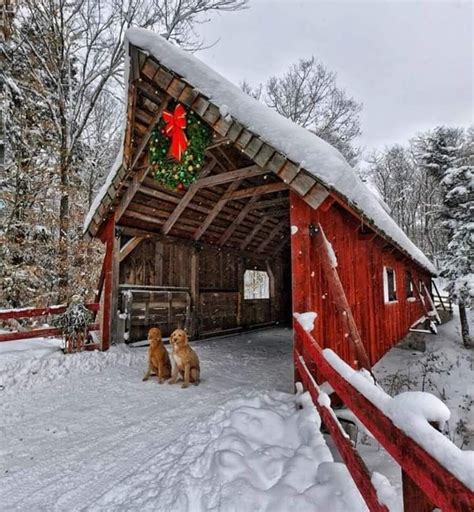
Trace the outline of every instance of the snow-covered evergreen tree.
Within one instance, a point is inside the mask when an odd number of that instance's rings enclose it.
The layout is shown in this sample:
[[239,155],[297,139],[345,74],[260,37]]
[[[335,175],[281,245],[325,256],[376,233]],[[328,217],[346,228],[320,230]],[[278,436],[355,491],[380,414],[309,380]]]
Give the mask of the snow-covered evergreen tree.
[[470,346],[472,342],[469,335],[469,326],[466,316],[465,308],[474,306],[474,136],[474,130],[470,129],[466,136],[465,142],[456,158],[450,161],[451,165],[444,170],[441,185],[443,193],[443,205],[440,213],[440,217],[443,226],[447,232],[449,241],[444,252],[442,276],[448,279],[447,289],[451,297],[459,306],[463,341],[466,346]]

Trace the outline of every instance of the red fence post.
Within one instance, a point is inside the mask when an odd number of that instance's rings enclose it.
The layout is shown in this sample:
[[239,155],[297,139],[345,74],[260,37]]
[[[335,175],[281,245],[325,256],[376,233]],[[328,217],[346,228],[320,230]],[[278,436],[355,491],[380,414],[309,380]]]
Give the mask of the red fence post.
[[463,512],[472,512],[474,508],[474,494],[463,481],[452,473],[445,467],[429,452],[399,428],[373,403],[344,378],[340,374],[326,359],[319,345],[310,334],[305,331],[298,322],[294,322],[295,329],[304,341],[306,355],[316,362],[318,368],[329,384],[348,407],[395,460],[430,500],[438,507],[444,511]]
[[426,495],[406,472],[402,469],[403,504],[403,512],[432,512],[435,507],[428,499]]
[[113,259],[115,235],[115,218],[112,212],[104,225],[103,240],[106,245],[106,249],[103,266],[104,272],[103,312],[101,326],[101,350],[108,350],[111,342],[112,326],[112,304],[113,300],[112,296],[113,290]]
[[[291,254],[292,286],[292,311],[300,313],[307,312],[310,307],[310,282],[309,278],[310,256],[310,243],[309,226],[311,222],[310,209],[292,190],[290,194]],[[303,346],[300,343],[298,336],[294,332],[294,349],[304,354]],[[298,370],[294,367],[295,375],[295,382],[301,382]]]

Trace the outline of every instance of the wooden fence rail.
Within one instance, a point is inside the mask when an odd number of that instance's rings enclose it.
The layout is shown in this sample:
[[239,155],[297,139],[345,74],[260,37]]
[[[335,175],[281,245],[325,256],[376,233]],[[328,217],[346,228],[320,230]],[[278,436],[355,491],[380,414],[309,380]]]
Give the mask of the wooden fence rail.
[[[421,492],[422,497],[418,503],[404,503],[404,510],[422,512],[438,507],[444,511],[471,512],[474,508],[474,493],[429,453],[393,423],[383,412],[352,385],[325,359],[321,348],[315,339],[301,327],[298,321],[294,321],[295,334],[297,339],[294,357],[299,376],[310,393],[318,410],[322,409],[318,396],[320,392],[304,361],[316,364],[318,372],[331,387],[341,400],[357,417],[400,466],[403,472]],[[386,510],[378,502],[374,505],[372,491],[368,472],[355,455],[351,453],[347,442],[338,440],[336,435],[335,442],[354,480],[371,511]],[[327,410],[320,413],[329,431],[335,428],[328,416]],[[430,503],[434,506],[426,505]]]
[[[41,308],[23,308],[4,310],[0,310],[0,321],[4,321],[13,319],[31,318],[52,315],[58,315],[62,313],[67,309],[67,305],[55,305]],[[62,335],[62,331],[58,328],[48,327],[47,328],[35,329],[20,331],[13,331],[0,333],[0,342],[4,342],[28,339],[38,337],[47,337],[51,336]],[[96,303],[86,304],[87,309],[93,312],[97,312],[100,308],[100,304]],[[100,329],[97,324],[93,324],[88,327],[89,331]]]

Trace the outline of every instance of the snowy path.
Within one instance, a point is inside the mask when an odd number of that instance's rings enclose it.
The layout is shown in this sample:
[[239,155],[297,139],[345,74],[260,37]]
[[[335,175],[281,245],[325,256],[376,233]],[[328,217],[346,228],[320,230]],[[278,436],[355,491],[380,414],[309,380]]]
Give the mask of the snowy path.
[[[141,380],[145,366],[146,349],[116,348],[108,353],[86,353],[66,357],[44,349],[29,359],[14,353],[0,353],[0,381],[2,402],[0,408],[0,499],[2,510],[75,510],[108,509],[201,510],[202,497],[193,501],[192,493],[202,493],[192,487],[192,473],[182,482],[184,469],[192,460],[194,474],[205,461],[212,467],[212,458],[203,456],[211,440],[220,451],[221,434],[236,426],[225,418],[237,412],[224,405],[230,400],[248,396],[238,406],[245,409],[258,399],[261,408],[269,407],[266,400],[272,403],[267,415],[259,419],[252,407],[243,415],[265,427],[265,418],[279,408],[286,423],[294,421],[294,398],[288,395],[265,395],[269,391],[292,392],[291,331],[287,329],[273,329],[235,337],[197,343],[196,348],[203,364],[202,385],[183,390],[178,386],[160,385],[153,379],[143,384]],[[204,486],[208,510],[233,510],[231,505],[221,509],[215,500],[224,499],[211,480]],[[332,459],[313,423],[312,432],[323,462]],[[348,481],[345,468],[331,462],[327,472],[343,472],[333,477],[334,482]],[[290,445],[280,450],[310,449],[289,440]],[[281,429],[283,438],[294,430],[287,426]],[[254,499],[261,504],[268,499],[267,493]],[[179,482],[180,490],[177,497],[169,492],[176,492],[173,482]],[[320,492],[328,493],[328,485],[321,483]],[[281,455],[273,460],[279,462],[286,459]],[[293,465],[297,463],[292,457],[287,458]],[[275,431],[274,423],[266,430]],[[277,446],[287,442],[275,440]],[[318,468],[313,459],[313,472]]]

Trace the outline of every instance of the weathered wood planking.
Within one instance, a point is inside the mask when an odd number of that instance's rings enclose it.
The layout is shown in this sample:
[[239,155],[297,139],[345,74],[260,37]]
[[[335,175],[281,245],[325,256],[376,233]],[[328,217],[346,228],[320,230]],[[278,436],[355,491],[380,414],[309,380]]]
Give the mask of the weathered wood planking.
[[[135,341],[146,337],[146,330],[153,325],[159,326],[166,335],[173,326],[187,324],[195,338],[224,330],[269,323],[273,321],[284,321],[289,319],[290,310],[284,298],[288,265],[282,259],[274,258],[269,262],[274,280],[271,297],[272,309],[269,300],[251,301],[243,300],[243,289],[239,280],[243,280],[243,273],[240,269],[250,268],[263,270],[267,269],[264,261],[241,255],[235,252],[202,246],[200,250],[194,246],[176,242],[145,239],[121,262],[120,277],[120,288],[122,296],[125,291],[133,290],[133,304],[129,305],[122,299],[122,310],[126,307],[130,318],[128,322],[130,331],[128,341]],[[172,302],[172,312],[170,313],[167,295],[160,295],[160,287],[190,295],[190,305],[186,295],[175,295]],[[123,244],[123,248],[127,246],[132,238]]]

